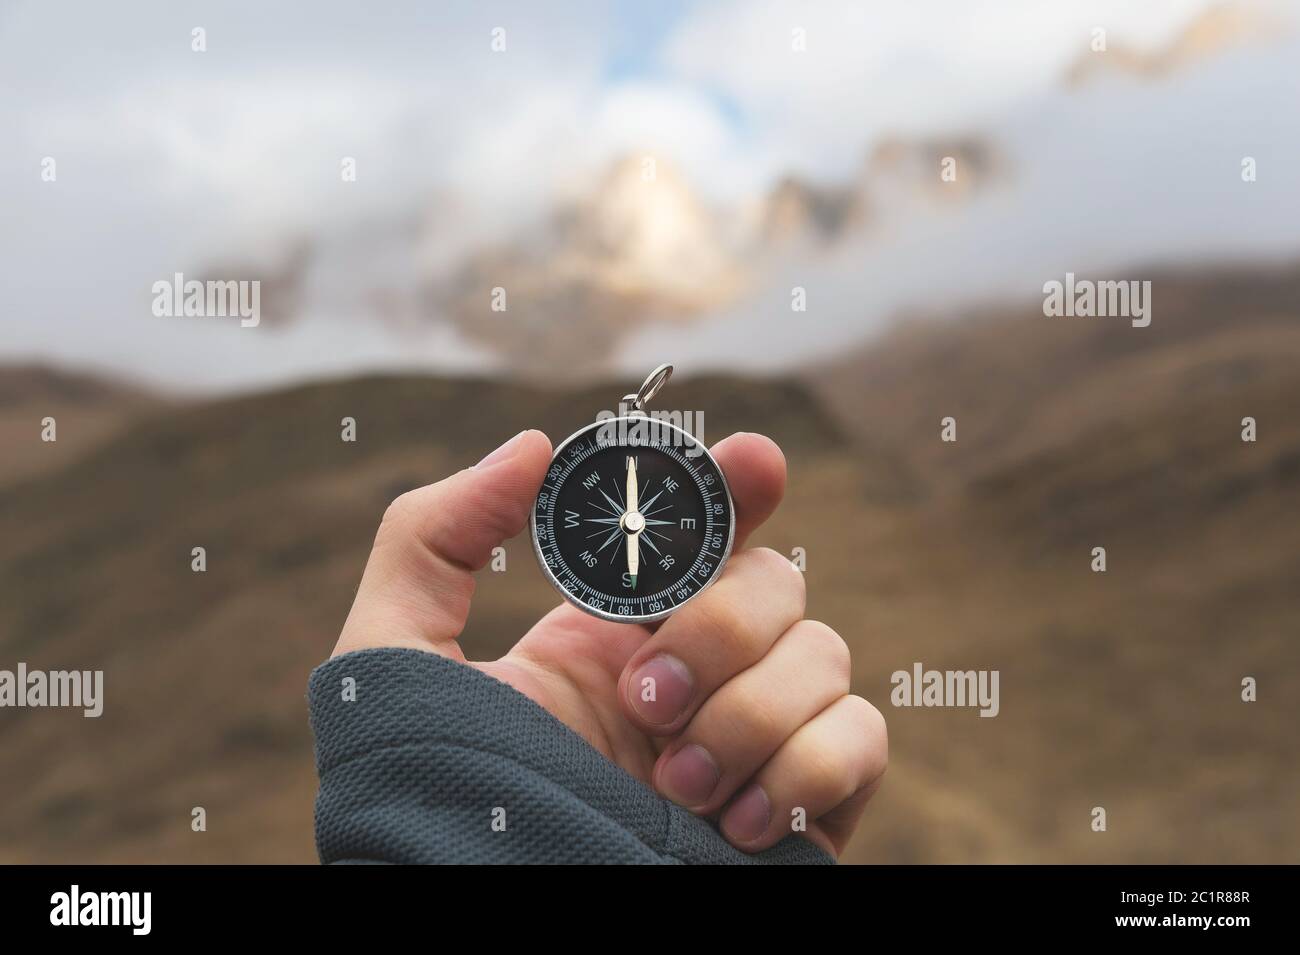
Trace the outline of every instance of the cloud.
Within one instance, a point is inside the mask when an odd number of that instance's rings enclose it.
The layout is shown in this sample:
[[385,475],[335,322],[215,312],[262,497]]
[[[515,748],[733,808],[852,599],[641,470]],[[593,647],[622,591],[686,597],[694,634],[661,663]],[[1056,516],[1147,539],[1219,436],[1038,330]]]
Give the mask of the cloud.
[[[734,103],[756,130],[757,149],[787,167],[824,176],[845,175],[871,142],[881,134],[924,134],[982,125],[1056,84],[1069,63],[1087,48],[1093,26],[1106,27],[1109,37],[1143,50],[1161,46],[1215,0],[1087,0],[939,0],[867,4],[846,0],[811,4],[773,0],[730,0],[699,6],[667,41],[662,62],[676,80],[715,91]],[[792,30],[805,31],[807,52],[792,51]]]
[[[617,364],[634,375],[648,353],[673,355],[682,367],[776,370],[829,355],[861,342],[904,313],[957,317],[967,310],[1041,300],[1041,283],[1069,271],[1143,280],[1161,268],[1293,260],[1300,252],[1300,239],[1291,210],[1300,208],[1300,184],[1287,170],[1300,149],[1300,126],[1278,121],[1300,98],[1300,38],[1293,34],[1218,56],[1183,72],[1148,83],[1120,75],[1078,91],[1051,87],[994,120],[983,130],[1012,168],[1005,184],[951,211],[912,210],[885,235],[871,232],[827,257],[787,261],[766,276],[767,282],[741,305],[691,327],[646,326],[624,344]],[[789,308],[794,285],[807,289],[808,311],[796,313]],[[1240,166],[1245,155],[1257,160],[1259,180],[1243,182]]]
[[[883,133],[990,129],[1007,141],[1025,169],[1023,202],[1043,204],[1018,219],[1015,206],[978,206],[943,226],[919,220],[889,248],[859,249],[827,268],[822,302],[840,295],[823,340],[842,341],[916,298],[981,281],[1014,285],[1011,257],[1064,253],[1063,225],[1116,256],[1163,248],[1190,254],[1252,241],[1239,198],[1198,179],[1248,141],[1263,157],[1259,196],[1290,137],[1277,118],[1293,105],[1273,102],[1280,60],[1234,61],[1209,86],[1148,101],[1125,86],[1100,89],[1071,105],[1056,98],[1059,77],[1098,24],[1130,46],[1147,50],[1165,43],[1212,0],[1095,0],[954,0],[884,4],[736,2],[671,5],[672,16],[632,30],[604,3],[447,5],[410,2],[365,9],[350,2],[177,4],[156,0],[131,5],[10,3],[0,9],[0,117],[10,138],[0,156],[0,257],[6,262],[4,355],[99,363],[169,383],[238,383],[346,365],[347,358],[479,367],[488,359],[457,345],[395,343],[364,323],[369,281],[417,282],[419,270],[448,263],[545,215],[560,195],[582,193],[620,153],[645,151],[663,157],[709,199],[751,198],[788,170],[841,181],[857,172],[872,141]],[[300,235],[328,248],[311,276],[317,293],[303,328],[241,341],[212,330],[159,329],[147,316],[149,284],[174,272],[271,256]],[[1070,195],[1105,206],[1123,198],[1124,234],[1110,237],[1091,228],[1087,209],[1053,210]],[[762,298],[744,312],[689,335],[726,335],[767,312]],[[1202,102],[1230,103],[1216,140],[1195,123]],[[789,300],[782,293],[755,342],[781,341]],[[1005,252],[977,271],[968,252],[996,232]],[[341,156],[357,157],[359,181],[344,188],[337,177]],[[39,181],[39,162],[50,154],[60,163],[57,186]],[[1256,241],[1275,248],[1278,228],[1264,209]],[[494,26],[507,29],[508,52],[494,55],[488,42]],[[787,360],[820,339],[791,332]],[[207,29],[208,53],[190,52],[190,30]],[[808,53],[790,52],[791,29],[807,30]],[[1200,188],[1196,203],[1162,199]],[[1161,164],[1180,163],[1164,180]]]

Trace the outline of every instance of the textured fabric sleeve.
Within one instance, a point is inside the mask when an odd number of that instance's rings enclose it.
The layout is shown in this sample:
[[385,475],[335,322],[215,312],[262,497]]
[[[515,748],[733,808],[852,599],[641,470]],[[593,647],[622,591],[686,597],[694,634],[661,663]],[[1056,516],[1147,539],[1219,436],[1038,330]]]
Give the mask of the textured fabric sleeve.
[[831,858],[811,842],[793,835],[761,854],[748,855],[732,848],[709,823],[665,800],[603,756],[570,729],[524,695],[480,671],[430,653],[403,648],[358,651],[330,660],[311,673],[308,696],[320,783],[314,823],[321,862],[460,863],[830,863]]

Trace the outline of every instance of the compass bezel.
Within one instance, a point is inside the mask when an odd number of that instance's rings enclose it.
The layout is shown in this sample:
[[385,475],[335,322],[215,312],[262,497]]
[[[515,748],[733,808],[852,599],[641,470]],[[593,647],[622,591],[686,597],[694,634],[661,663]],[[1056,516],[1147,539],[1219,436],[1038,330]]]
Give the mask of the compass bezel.
[[[592,607],[564,586],[546,561],[539,538],[537,518],[538,508],[536,498],[530,510],[529,528],[534,554],[548,582],[566,601],[586,613],[599,618],[617,623],[642,624],[663,620],[679,611],[706,591],[721,575],[732,553],[735,537],[736,515],[734,502],[725,473],[705,445],[684,429],[660,418],[648,415],[635,414],[623,416],[603,418],[581,428],[557,445],[548,466],[548,472],[570,446],[590,432],[610,427],[620,428],[620,422],[633,426],[648,421],[677,435],[682,447],[699,449],[700,455],[709,461],[718,475],[729,513],[727,538],[716,570],[693,594],[670,608],[651,614],[621,614]],[[645,449],[646,445],[616,444],[611,446]]]

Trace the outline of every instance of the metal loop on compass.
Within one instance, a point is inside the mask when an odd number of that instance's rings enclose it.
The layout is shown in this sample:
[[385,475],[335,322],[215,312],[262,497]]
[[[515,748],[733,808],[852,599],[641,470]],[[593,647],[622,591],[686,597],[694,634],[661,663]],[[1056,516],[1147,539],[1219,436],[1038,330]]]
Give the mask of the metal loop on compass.
[[671,376],[673,371],[673,366],[669,362],[656,367],[645,380],[637,393],[625,395],[622,400],[624,404],[629,405],[634,412],[644,412],[646,407],[659,392]]

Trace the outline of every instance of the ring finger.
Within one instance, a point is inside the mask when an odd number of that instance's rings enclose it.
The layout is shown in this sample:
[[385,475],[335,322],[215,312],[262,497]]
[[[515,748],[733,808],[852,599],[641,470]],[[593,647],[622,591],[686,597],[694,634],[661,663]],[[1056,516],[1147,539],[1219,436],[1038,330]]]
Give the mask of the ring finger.
[[720,828],[729,841],[749,853],[767,848],[802,824],[811,830],[816,820],[873,784],[884,773],[887,757],[887,736],[883,717],[873,705],[858,696],[844,696],[794,733],[759,771],[751,784],[730,802],[720,817]]

